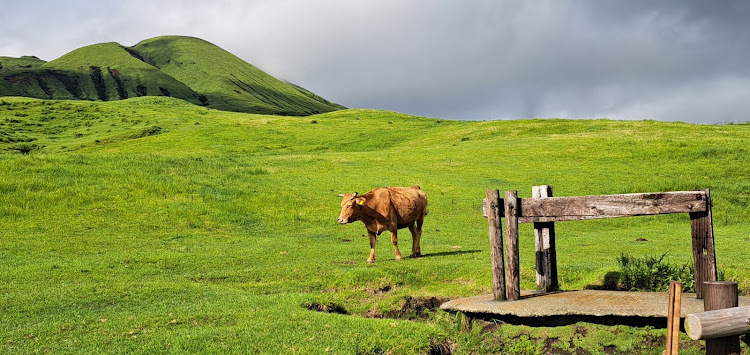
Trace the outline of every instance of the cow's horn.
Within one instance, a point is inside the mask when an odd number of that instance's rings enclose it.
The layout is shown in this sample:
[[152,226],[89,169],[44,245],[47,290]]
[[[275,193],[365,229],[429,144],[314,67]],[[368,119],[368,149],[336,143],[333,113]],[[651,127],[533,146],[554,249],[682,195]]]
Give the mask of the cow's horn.
[[338,194],[337,197],[344,197],[344,194]]

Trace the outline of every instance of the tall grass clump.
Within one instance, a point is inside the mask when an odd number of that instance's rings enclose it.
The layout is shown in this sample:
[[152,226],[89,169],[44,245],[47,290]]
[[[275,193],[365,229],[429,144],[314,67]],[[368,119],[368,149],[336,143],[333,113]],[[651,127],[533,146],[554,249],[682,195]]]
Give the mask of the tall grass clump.
[[664,260],[667,254],[666,252],[659,256],[649,255],[651,256],[637,257],[632,256],[623,253],[617,260],[620,266],[621,271],[620,276],[620,281],[622,285],[626,290],[639,291],[649,291],[662,292],[668,290],[670,281],[679,281],[682,283],[684,292],[695,292],[695,285],[694,268],[692,263],[688,262],[682,265],[669,264]]

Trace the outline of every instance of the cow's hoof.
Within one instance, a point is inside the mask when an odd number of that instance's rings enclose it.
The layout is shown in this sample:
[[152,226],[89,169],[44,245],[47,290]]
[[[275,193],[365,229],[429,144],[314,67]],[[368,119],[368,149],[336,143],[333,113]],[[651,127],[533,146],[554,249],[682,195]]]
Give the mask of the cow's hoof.
[[399,261],[397,260],[402,260],[402,256],[398,255],[395,257],[395,260]]
[[413,253],[415,254],[411,254],[410,257],[413,258],[417,258],[422,256],[421,253]]
[[368,264],[372,264],[374,263],[374,259],[368,259],[367,262]]

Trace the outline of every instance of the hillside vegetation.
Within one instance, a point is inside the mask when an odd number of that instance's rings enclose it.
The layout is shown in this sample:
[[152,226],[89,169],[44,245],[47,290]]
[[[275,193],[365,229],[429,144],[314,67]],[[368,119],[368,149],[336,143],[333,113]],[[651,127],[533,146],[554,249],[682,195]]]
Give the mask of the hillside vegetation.
[[206,41],[196,38],[180,36],[168,36],[145,40],[132,47],[126,47],[114,42],[96,44],[80,48],[49,62],[33,57],[12,58],[0,56],[0,96],[22,96],[45,99],[75,99],[105,101],[117,100],[145,96],[161,96],[174,97],[199,105],[223,110],[252,113],[301,116],[338,110],[345,107],[330,102],[298,86],[278,80],[230,53]]
[[[486,220],[481,216],[481,201],[487,189],[518,190],[521,197],[531,197],[531,185],[554,184],[556,196],[626,193],[711,188],[718,267],[745,292],[750,291],[750,234],[750,151],[750,125],[707,126],[649,121],[549,120],[470,122],[439,120],[374,110],[343,110],[307,117],[253,115],[215,110],[166,97],[142,97],[110,102],[56,101],[0,97],[0,351],[7,353],[167,353],[426,353],[449,349],[456,353],[570,353],[583,352],[662,353],[664,330],[621,326],[607,327],[582,323],[563,327],[530,327],[482,323],[439,311],[425,313],[413,305],[492,292]],[[561,223],[557,224],[559,272],[562,289],[577,289],[600,284],[607,273],[616,270],[619,255],[666,255],[666,261],[682,264],[692,259],[689,221],[686,214]],[[425,221],[421,258],[395,261],[387,232],[378,239],[375,265],[366,264],[369,246],[362,223],[338,226],[339,193],[362,192],[384,185],[406,186],[419,184],[428,195],[430,212]],[[521,287],[534,288],[534,251],[532,226],[521,225]],[[685,353],[700,353],[700,345],[683,339]],[[400,244],[409,250],[410,234],[401,233]]]

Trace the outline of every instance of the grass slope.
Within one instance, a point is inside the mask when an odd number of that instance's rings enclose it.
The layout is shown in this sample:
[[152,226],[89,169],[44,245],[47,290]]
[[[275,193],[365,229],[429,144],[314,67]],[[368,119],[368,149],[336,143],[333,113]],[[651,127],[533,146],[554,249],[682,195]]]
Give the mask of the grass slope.
[[24,56],[19,58],[0,56],[0,73],[7,71],[37,67],[45,63],[45,61],[33,56]]
[[207,97],[209,107],[225,110],[255,113],[292,115],[307,115],[332,111],[344,108],[314,95],[303,89],[281,81],[267,74],[225,50],[201,39],[181,36],[164,36],[143,41],[132,47],[149,63],[190,86]]
[[[437,311],[425,320],[377,318],[409,310],[409,299],[449,298],[491,293],[486,220],[481,217],[480,203],[486,189],[518,189],[521,197],[530,197],[532,184],[553,184],[557,196],[712,188],[718,266],[746,292],[750,291],[749,234],[750,125],[706,126],[648,121],[550,120],[463,122],[428,119],[375,110],[343,110],[307,118],[253,115],[218,111],[167,98],[144,97],[112,102],[48,101],[0,97],[0,179],[0,349],[6,353],[63,352],[106,353],[217,353],[424,353],[452,347],[455,353],[513,353],[588,352],[662,353],[664,329],[605,327],[582,323],[564,327],[531,327],[485,324]],[[692,258],[688,216],[671,215],[562,223],[557,226],[559,270],[563,289],[578,289],[601,282],[606,273],[615,269],[620,252],[650,255],[668,252],[667,259],[680,264]],[[374,266],[365,264],[369,247],[362,224],[336,226],[340,192],[366,191],[377,186],[419,184],[428,193],[430,212],[425,223],[422,258],[395,262],[387,233],[380,238]],[[531,226],[521,226],[521,275],[523,288],[533,288],[534,247]],[[683,338],[685,353],[700,353],[700,345]],[[351,315],[315,312],[336,305]],[[36,146],[25,156],[18,148],[22,143]],[[410,236],[404,233],[400,244],[408,249]]]
[[170,36],[146,40],[133,47],[126,47],[114,42],[95,44],[77,49],[57,59],[47,62],[31,57],[13,58],[0,56],[0,96],[22,96],[45,99],[74,99],[108,101],[144,96],[167,96],[182,99],[195,104],[223,110],[253,113],[291,115],[307,115],[332,111],[344,108],[293,84],[283,82],[265,73],[228,52],[206,41],[192,37]]
[[170,96],[182,99],[200,105],[199,95],[186,85],[131,55],[125,47],[113,42],[82,47],[52,61],[19,72],[6,74],[6,78],[0,86],[0,94],[6,96],[10,95],[29,96],[39,98],[78,99],[109,101],[141,96]]

